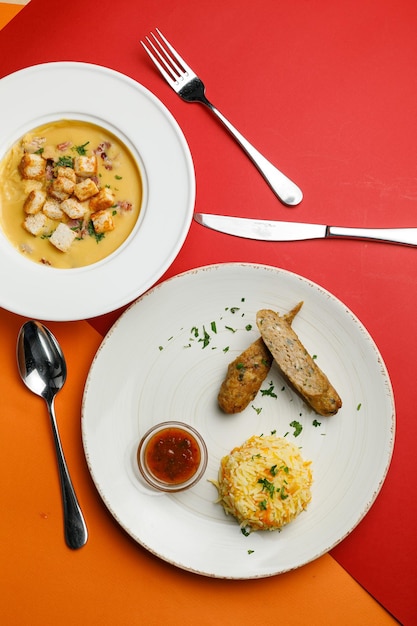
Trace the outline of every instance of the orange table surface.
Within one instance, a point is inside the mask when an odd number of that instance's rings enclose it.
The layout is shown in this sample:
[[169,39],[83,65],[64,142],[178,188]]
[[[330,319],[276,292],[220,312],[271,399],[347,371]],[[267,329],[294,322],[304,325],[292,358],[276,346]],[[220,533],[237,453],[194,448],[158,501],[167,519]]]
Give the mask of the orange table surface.
[[92,359],[103,337],[86,322],[47,324],[59,340],[66,356],[68,371],[67,383],[56,399],[56,408],[63,445],[72,479],[89,528],[89,540],[85,547],[75,552],[67,548],[64,542],[60,493],[49,420],[44,401],[29,392],[20,380],[15,363],[16,335],[25,319],[0,309],[1,342],[0,346],[2,414],[1,421],[0,465],[2,508],[0,527],[2,538],[0,583],[1,587],[0,616],[3,624],[41,626],[48,624],[111,624],[159,626],[163,624],[181,625],[246,624],[251,622],[274,626],[281,611],[285,611],[285,625],[333,623],[343,625],[394,624],[394,620],[328,554],[297,570],[283,575],[254,581],[231,581],[206,578],[176,569],[153,556],[137,545],[120,529],[103,504],[90,478],[81,443],[80,416],[83,386]]
[[2,28],[12,20],[22,9],[24,5],[12,4],[4,3],[0,3],[0,28]]

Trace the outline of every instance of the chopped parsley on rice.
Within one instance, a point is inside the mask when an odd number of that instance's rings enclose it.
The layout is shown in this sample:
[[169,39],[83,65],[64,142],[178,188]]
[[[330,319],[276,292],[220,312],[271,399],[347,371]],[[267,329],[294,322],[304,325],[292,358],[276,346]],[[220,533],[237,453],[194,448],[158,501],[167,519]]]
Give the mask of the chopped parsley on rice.
[[312,482],[311,461],[303,460],[298,447],[285,439],[274,435],[268,436],[253,436],[240,446],[235,448],[221,460],[218,481],[214,482],[219,494],[218,502],[221,503],[226,513],[235,517],[239,523],[243,532],[262,530],[279,530],[298,516],[307,506],[311,499],[311,486]]

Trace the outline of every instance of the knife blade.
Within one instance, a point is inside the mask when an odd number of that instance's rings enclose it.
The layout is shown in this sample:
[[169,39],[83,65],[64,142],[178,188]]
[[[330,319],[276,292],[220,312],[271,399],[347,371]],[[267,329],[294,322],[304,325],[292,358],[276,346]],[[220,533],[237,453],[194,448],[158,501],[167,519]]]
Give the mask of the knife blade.
[[227,216],[211,214],[197,213],[193,216],[197,223],[214,230],[234,236],[256,240],[276,242],[283,242],[316,239],[345,238],[385,242],[413,246],[417,246],[417,228],[364,228],[344,227],[298,222],[277,221]]

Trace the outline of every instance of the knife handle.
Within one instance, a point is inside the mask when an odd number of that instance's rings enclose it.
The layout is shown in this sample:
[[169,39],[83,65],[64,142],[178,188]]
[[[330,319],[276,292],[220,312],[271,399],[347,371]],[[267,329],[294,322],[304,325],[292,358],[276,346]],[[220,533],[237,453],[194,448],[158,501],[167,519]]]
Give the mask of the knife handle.
[[346,227],[328,226],[326,236],[336,238],[357,238],[365,240],[375,240],[408,245],[417,245],[417,228],[378,228],[374,229],[368,228],[358,228]]
[[257,168],[278,198],[285,204],[289,206],[294,206],[299,204],[303,197],[301,189],[292,181],[279,170],[258,151],[206,98],[204,103],[218,118],[249,157]]

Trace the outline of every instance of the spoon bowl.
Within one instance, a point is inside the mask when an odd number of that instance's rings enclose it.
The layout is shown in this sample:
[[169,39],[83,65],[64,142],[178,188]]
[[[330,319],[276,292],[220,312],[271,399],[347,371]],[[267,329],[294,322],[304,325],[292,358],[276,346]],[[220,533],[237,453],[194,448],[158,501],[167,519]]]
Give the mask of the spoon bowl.
[[54,335],[42,323],[31,320],[25,323],[20,330],[17,342],[17,360],[19,372],[23,381],[32,392],[46,400],[54,437],[62,495],[64,512],[64,527],[66,543],[70,548],[75,549],[82,547],[87,542],[88,534],[85,522],[72,485],[61,443],[55,415],[54,400],[56,395],[65,383],[67,374],[66,362],[61,349]]

